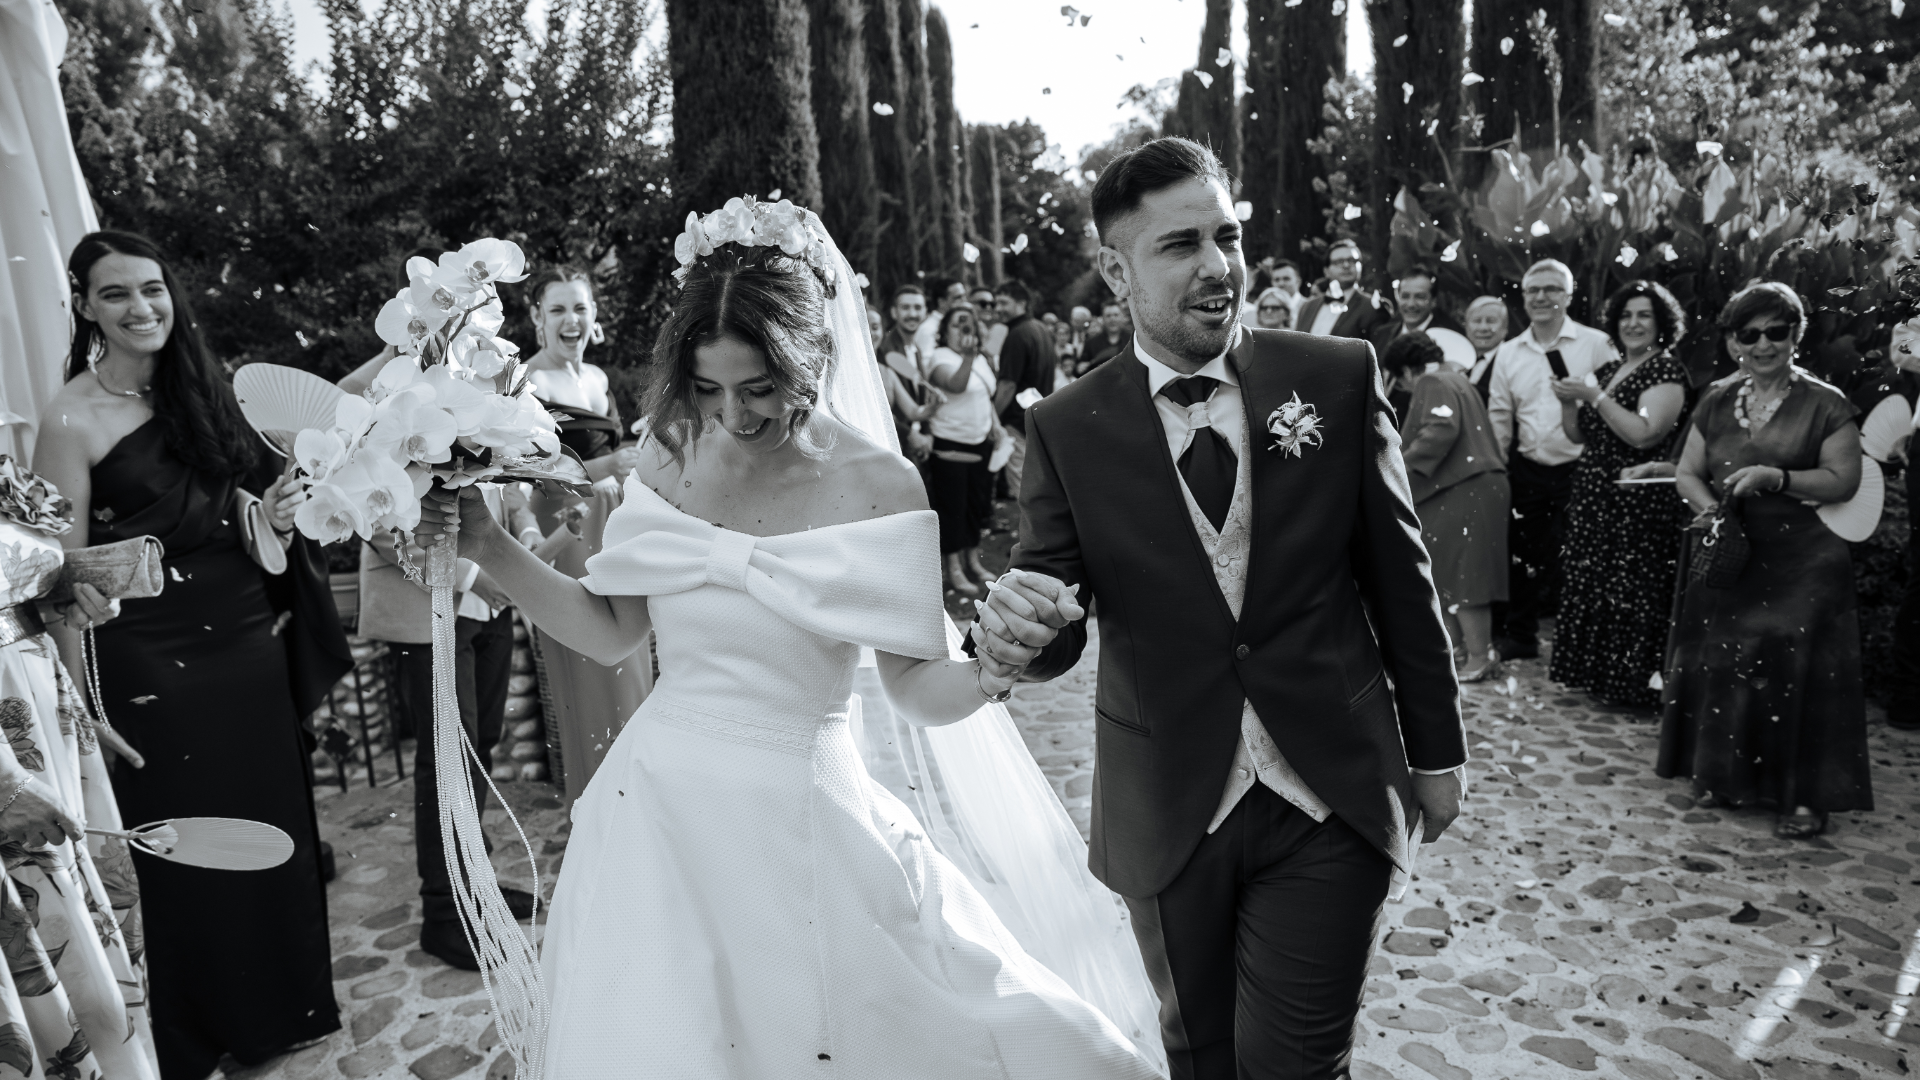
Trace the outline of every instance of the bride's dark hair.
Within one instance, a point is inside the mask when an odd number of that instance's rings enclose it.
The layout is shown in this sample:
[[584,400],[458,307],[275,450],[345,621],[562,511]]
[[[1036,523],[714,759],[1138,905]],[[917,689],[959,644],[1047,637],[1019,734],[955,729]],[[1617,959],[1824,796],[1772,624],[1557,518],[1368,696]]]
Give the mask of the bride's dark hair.
[[692,385],[696,349],[725,337],[734,337],[761,352],[776,393],[791,410],[787,419],[790,436],[802,453],[818,459],[827,448],[808,430],[830,376],[835,346],[826,320],[827,287],[805,261],[785,255],[779,248],[727,246],[692,263],[672,312],[656,339],[643,407],[647,428],[677,463],[684,465],[684,452],[705,427]]

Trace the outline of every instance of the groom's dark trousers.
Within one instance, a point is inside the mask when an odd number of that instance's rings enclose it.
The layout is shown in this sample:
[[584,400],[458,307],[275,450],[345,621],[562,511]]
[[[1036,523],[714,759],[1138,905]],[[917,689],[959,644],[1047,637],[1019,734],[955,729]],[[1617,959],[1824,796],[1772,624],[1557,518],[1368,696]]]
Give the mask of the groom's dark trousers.
[[[1143,955],[1161,998],[1162,1033],[1176,1080],[1335,1080],[1346,1077],[1367,962],[1395,863],[1405,866],[1416,812],[1409,770],[1443,771],[1463,764],[1467,753],[1451,656],[1390,409],[1371,348],[1366,342],[1255,329],[1230,352],[1250,432],[1250,543],[1241,616],[1234,618],[1195,526],[1141,360],[1129,350],[1029,409],[1020,538],[1012,564],[1078,585],[1101,623],[1090,869],[1129,903]],[[1242,710],[1249,702],[1285,760],[1330,812],[1322,823],[1257,783],[1210,834],[1242,736]],[[1319,418],[1321,441],[1294,454],[1275,448],[1269,418],[1296,398]],[[1051,679],[1075,665],[1087,641],[1084,623],[1066,627],[1028,669],[1028,678]]]

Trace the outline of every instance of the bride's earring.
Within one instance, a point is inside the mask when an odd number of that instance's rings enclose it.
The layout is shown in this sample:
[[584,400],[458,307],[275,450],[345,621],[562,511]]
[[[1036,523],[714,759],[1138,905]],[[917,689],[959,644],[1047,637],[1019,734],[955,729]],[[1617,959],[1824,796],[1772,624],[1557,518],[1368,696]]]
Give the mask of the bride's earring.
[[592,326],[587,339],[593,344],[603,344],[605,339],[604,331],[601,325],[595,322]]
[[98,328],[96,324],[90,324],[87,363],[89,370],[97,373],[97,363],[106,356],[107,348],[104,335]]

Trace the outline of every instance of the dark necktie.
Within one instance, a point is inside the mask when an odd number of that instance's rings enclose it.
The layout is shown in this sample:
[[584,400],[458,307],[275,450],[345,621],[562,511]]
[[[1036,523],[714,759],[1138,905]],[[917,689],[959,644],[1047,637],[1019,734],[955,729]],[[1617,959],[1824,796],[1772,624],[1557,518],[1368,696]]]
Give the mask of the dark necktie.
[[[1179,469],[1195,501],[1217,531],[1223,528],[1231,503],[1237,467],[1237,454],[1220,432],[1210,426],[1193,431],[1189,445],[1178,461]],[[1217,384],[1212,377],[1194,376],[1167,383],[1160,392],[1170,400],[1184,408],[1208,400]]]

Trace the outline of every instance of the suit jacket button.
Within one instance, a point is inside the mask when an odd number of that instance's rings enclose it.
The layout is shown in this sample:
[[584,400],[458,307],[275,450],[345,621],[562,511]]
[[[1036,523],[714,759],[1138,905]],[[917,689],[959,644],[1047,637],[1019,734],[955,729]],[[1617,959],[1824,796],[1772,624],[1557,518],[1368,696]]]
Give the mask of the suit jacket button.
[[1237,659],[1244,660],[1250,655],[1250,650],[1248,646],[1243,644],[1237,647],[1235,651],[1235,655]]

